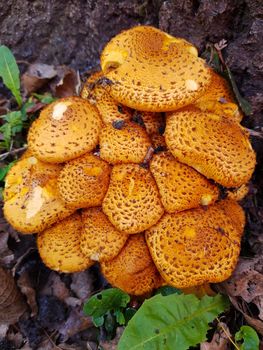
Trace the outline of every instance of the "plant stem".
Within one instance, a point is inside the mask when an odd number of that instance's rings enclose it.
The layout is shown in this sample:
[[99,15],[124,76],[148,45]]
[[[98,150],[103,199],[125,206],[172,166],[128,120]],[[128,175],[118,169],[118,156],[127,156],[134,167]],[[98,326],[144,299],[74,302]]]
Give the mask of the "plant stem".
[[27,146],[22,147],[17,149],[14,149],[2,154],[0,157],[0,161],[4,160],[6,158],[11,155],[14,155],[21,152],[26,150],[27,148]]
[[227,337],[230,342],[231,342],[235,349],[240,350],[240,348],[238,346],[232,339],[228,332],[221,323],[219,319],[217,317],[216,319],[218,322],[219,327],[221,328]]

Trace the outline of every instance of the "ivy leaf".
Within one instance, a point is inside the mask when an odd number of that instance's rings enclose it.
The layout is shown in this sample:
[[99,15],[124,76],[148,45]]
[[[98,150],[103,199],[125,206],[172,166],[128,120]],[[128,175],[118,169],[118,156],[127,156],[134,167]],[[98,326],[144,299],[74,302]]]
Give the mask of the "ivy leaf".
[[120,309],[116,309],[114,312],[114,316],[116,317],[116,320],[118,324],[123,325],[125,324],[125,317],[123,313]]
[[259,338],[256,331],[251,327],[249,326],[242,326],[239,331],[235,334],[235,341],[238,342],[243,340],[243,342],[241,346],[240,345],[240,350],[255,350],[259,349]]
[[93,317],[92,320],[95,326],[97,327],[101,327],[104,323],[104,316],[101,316],[97,317]]
[[218,294],[214,297],[205,296],[200,300],[194,295],[174,294],[166,296],[159,294],[145,301],[141,307],[129,322],[122,336],[118,345],[118,350],[159,350],[157,349],[167,350],[176,349],[185,350],[206,340],[206,334],[209,328],[209,322],[213,321],[216,317],[226,309],[229,304],[227,299]]
[[20,108],[22,104],[22,99],[20,91],[20,79],[19,75],[20,75],[18,67],[14,56],[7,46],[2,45],[1,47],[0,45],[0,76],[3,80],[4,85],[11,91],[17,102],[19,106]]
[[122,307],[126,307],[130,300],[130,298],[128,294],[117,288],[111,288],[103,291],[93,296],[85,303],[84,308],[84,313],[89,316],[95,317],[96,318],[104,315],[109,311],[118,309]]

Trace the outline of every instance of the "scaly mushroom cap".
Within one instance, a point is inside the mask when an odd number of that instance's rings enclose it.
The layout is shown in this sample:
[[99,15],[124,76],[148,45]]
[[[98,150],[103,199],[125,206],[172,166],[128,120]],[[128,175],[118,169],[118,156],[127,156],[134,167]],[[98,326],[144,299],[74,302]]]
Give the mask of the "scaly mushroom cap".
[[66,207],[66,205],[59,196],[57,185],[57,179],[62,168],[63,167],[59,165],[43,163],[36,158],[32,156],[30,152],[26,152],[23,156],[23,159],[19,160],[10,170],[7,174],[4,193],[4,214],[8,222],[16,229],[24,233],[35,233],[43,230],[60,220],[72,214],[73,210]]
[[83,227],[80,214],[74,213],[73,215],[59,222],[50,228],[38,234],[37,239],[37,244],[40,256],[45,264],[51,269],[66,273],[71,273],[81,271],[86,269],[92,265],[94,262],[82,254],[80,247],[80,239]]
[[231,218],[232,222],[235,226],[239,232],[240,236],[242,236],[244,229],[246,221],[244,210],[242,208],[235,200],[227,199],[222,201],[221,201],[217,204],[224,212],[227,215]]
[[226,187],[238,187],[248,182],[253,172],[256,161],[255,154],[251,146],[247,135],[243,128],[233,121],[227,118],[210,113],[202,112],[193,108],[186,108],[168,115],[166,123],[165,138],[168,148],[176,159],[194,168],[209,179],[211,179]]
[[154,288],[158,288],[161,282],[161,278],[152,260],[143,234],[138,234],[136,235],[130,236],[128,240],[118,256],[109,261],[101,263],[102,272],[108,281],[114,286],[119,288],[132,295],[142,295],[151,292]]
[[58,184],[59,192],[61,197],[69,207],[78,208],[92,207],[101,205],[108,188],[110,179],[111,167],[110,165],[92,154],[87,154],[85,155],[70,161],[65,165],[58,178]]
[[167,283],[178,288],[185,288],[200,285],[204,283],[215,283],[220,282],[226,279],[230,276],[236,265],[240,250],[240,234],[232,220],[219,205],[215,204],[207,207],[208,209],[198,208],[174,214],[165,214],[157,224],[146,231],[146,238],[149,249],[156,266],[160,273]]
[[207,112],[211,112],[219,115],[223,115],[229,117],[233,120],[239,123],[243,118],[242,114],[239,110],[238,106],[235,102],[235,99],[227,81],[222,77],[216,73],[211,69],[212,80],[210,86],[205,94],[198,99],[194,102],[194,106],[197,107],[203,111]]
[[28,134],[28,143],[31,150],[36,157],[43,161],[53,163],[61,163],[75,158],[92,150],[97,145],[99,138],[99,133],[102,123],[98,111],[87,101],[78,97],[68,97],[54,102],[41,111],[39,118],[33,122]]
[[119,127],[108,124],[104,126],[100,134],[100,154],[101,158],[112,164],[129,163],[142,163],[147,153],[148,148],[151,146],[151,141],[144,128],[135,123],[131,122],[123,122],[125,123]]
[[244,184],[239,187],[234,189],[231,189],[227,190],[227,198],[237,201],[241,201],[248,193],[249,192],[249,188],[248,184]]
[[157,112],[172,111],[189,104],[204,94],[211,81],[211,72],[205,65],[205,61],[197,57],[197,49],[189,43],[182,39],[175,38],[155,28],[147,26],[138,26],[123,32],[116,36],[107,44],[102,53],[101,58],[101,66],[105,77],[111,81],[109,88],[110,93],[114,99],[125,105],[138,110]]
[[158,186],[163,206],[167,212],[171,213],[197,207],[201,205],[208,205],[213,203],[218,199],[219,193],[218,187],[210,183],[207,179],[192,168],[178,161],[168,152],[160,152],[162,153],[155,154],[150,164],[150,169]]
[[147,134],[150,135],[157,133],[159,133],[159,134],[164,131],[165,121],[163,115],[160,113],[147,112],[143,112],[135,111],[135,112],[132,117],[132,121],[133,121],[142,126],[146,129]]
[[160,218],[164,212],[159,195],[158,189],[154,180],[150,172],[136,164],[124,164],[114,166],[112,172],[109,188],[103,202],[103,210],[111,222],[118,230],[131,234],[138,233],[155,224]]
[[103,81],[103,74],[101,71],[93,74],[89,77],[84,86],[81,92],[81,97],[87,99],[96,106],[99,112],[102,119],[103,123],[110,124],[116,121],[121,121],[119,120],[128,121],[131,117],[131,110],[125,106],[122,105],[113,99],[109,93],[105,88]]
[[128,235],[124,233],[117,230],[111,223],[103,212],[101,208],[98,207],[86,209],[82,211],[82,220],[84,227],[81,237],[80,242],[80,247],[84,255],[92,260],[101,262],[110,260],[117,256],[124,245],[128,237]]

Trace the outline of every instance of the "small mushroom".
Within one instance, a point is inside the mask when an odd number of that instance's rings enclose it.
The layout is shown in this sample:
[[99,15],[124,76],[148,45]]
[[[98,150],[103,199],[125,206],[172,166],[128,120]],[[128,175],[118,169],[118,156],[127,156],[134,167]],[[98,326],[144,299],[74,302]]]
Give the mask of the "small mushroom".
[[101,158],[108,162],[112,164],[133,163],[142,163],[144,159],[148,149],[151,145],[151,141],[145,129],[139,125],[135,123],[131,122],[125,122],[120,128],[107,124],[101,131],[99,140],[100,148],[100,154]]
[[43,161],[53,163],[61,163],[73,159],[90,151],[97,145],[99,137],[99,133],[102,123],[98,112],[95,107],[85,100],[78,97],[68,97],[54,102],[41,111],[39,118],[33,122],[28,134],[28,144],[31,151],[37,158]]
[[126,292],[133,295],[142,295],[151,292],[154,288],[158,288],[161,283],[161,278],[152,260],[143,234],[131,235],[122,249],[118,256],[111,260],[107,261],[101,263],[102,272],[107,280],[114,286],[120,288]]
[[109,188],[102,205],[104,213],[106,214],[113,225],[119,230],[130,234],[139,233],[153,225],[158,221],[164,212],[159,195],[158,189],[154,180],[150,172],[147,170],[136,164],[123,164],[113,166]]
[[24,233],[33,233],[41,231],[58,221],[72,214],[73,210],[67,207],[60,197],[58,192],[57,183],[57,179],[62,169],[62,165],[44,163],[31,155],[31,151],[27,151],[19,161],[12,167],[7,175],[4,192],[4,215],[8,222],[16,229]]
[[206,207],[208,209],[198,208],[172,214],[165,214],[157,224],[146,231],[146,238],[149,249],[156,266],[162,276],[167,283],[178,288],[186,288],[203,284],[204,283],[215,283],[220,282],[228,278],[235,268],[239,254],[241,237],[240,232],[232,218],[222,207],[224,204],[223,201],[220,205],[216,204]]
[[154,155],[150,165],[150,170],[154,177],[158,187],[163,205],[166,211],[170,213],[181,211],[197,207],[201,205],[205,206],[213,203],[219,198],[219,192],[218,187],[207,180],[207,179],[192,168],[178,161],[168,152],[162,152]]
[[165,140],[170,151],[179,161],[192,167],[205,176],[226,187],[238,187],[245,183],[247,183],[253,173],[256,162],[256,158],[246,133],[240,125],[226,117],[223,117],[212,113],[204,112],[194,108],[185,108],[179,111],[169,114],[166,121]]
[[203,59],[197,57],[197,51],[194,46],[182,39],[173,37],[165,33],[158,29],[148,26],[138,26],[122,32],[116,36],[107,44],[102,53],[101,58],[101,65],[104,76],[112,82],[108,89],[113,98],[117,101],[129,107],[143,111],[162,112],[175,110],[191,103],[203,95],[209,86],[211,79],[211,71],[207,68]]
[[228,189],[227,192],[227,198],[237,201],[240,201],[248,194],[249,190],[249,186],[248,184],[244,184],[240,186],[240,187],[232,189]]
[[82,210],[82,220],[84,227],[81,237],[80,242],[80,247],[84,255],[92,260],[101,262],[110,260],[117,256],[123,247],[128,237],[128,235],[124,233],[117,230],[111,223],[100,207],[95,207]]
[[80,238],[82,233],[83,227],[80,214],[75,212],[74,214],[63,220],[57,223],[50,228],[38,234],[37,239],[37,244],[40,255],[45,265],[54,270],[66,273],[70,273],[82,271],[91,266],[94,262],[82,253],[80,247]]
[[111,169],[110,165],[98,157],[92,154],[85,154],[85,155],[70,161],[65,165],[58,178],[58,186],[60,195],[67,205],[68,206],[76,209],[81,208],[97,206],[101,205],[108,188],[110,177]]

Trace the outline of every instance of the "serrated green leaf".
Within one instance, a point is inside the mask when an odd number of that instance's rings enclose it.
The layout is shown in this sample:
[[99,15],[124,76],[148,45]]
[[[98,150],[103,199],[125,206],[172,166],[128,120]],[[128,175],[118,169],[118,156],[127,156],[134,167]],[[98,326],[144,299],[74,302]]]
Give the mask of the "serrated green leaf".
[[251,115],[252,111],[252,108],[248,101],[241,96],[237,86],[233,75],[231,71],[228,66],[226,66],[226,70],[227,76],[230,82],[234,93],[240,107],[244,113],[244,114],[248,116]]
[[242,345],[240,346],[240,350],[258,350],[259,348],[259,338],[256,331],[251,327],[249,326],[242,326],[239,331],[235,334],[235,341],[238,342],[243,341]]
[[1,47],[0,45],[0,76],[3,80],[4,85],[11,91],[17,102],[20,107],[22,104],[22,99],[20,91],[20,80],[19,75],[20,75],[18,67],[14,56],[7,46],[2,45]]
[[114,316],[116,317],[116,320],[119,325],[124,325],[125,323],[125,317],[123,313],[120,309],[116,309],[114,312]]
[[118,350],[172,350],[176,349],[185,350],[201,342],[206,340],[206,334],[209,328],[209,322],[213,321],[216,317],[226,309],[229,304],[227,299],[220,295],[214,297],[204,296],[201,300],[193,295],[180,295],[174,294],[167,296],[163,296],[159,294],[144,302],[141,307],[127,325],[118,345]]
[[173,294],[183,294],[181,293],[183,292],[178,289],[174,287],[168,286],[163,286],[157,289],[155,294],[162,294],[163,296],[167,296]]
[[130,299],[129,295],[121,290],[117,288],[110,288],[99,293],[91,297],[84,305],[84,313],[89,316],[98,317],[103,315],[112,310],[118,309],[121,307],[126,307]]
[[104,323],[104,316],[100,316],[98,317],[94,317],[93,316],[92,321],[96,327],[101,327]]

